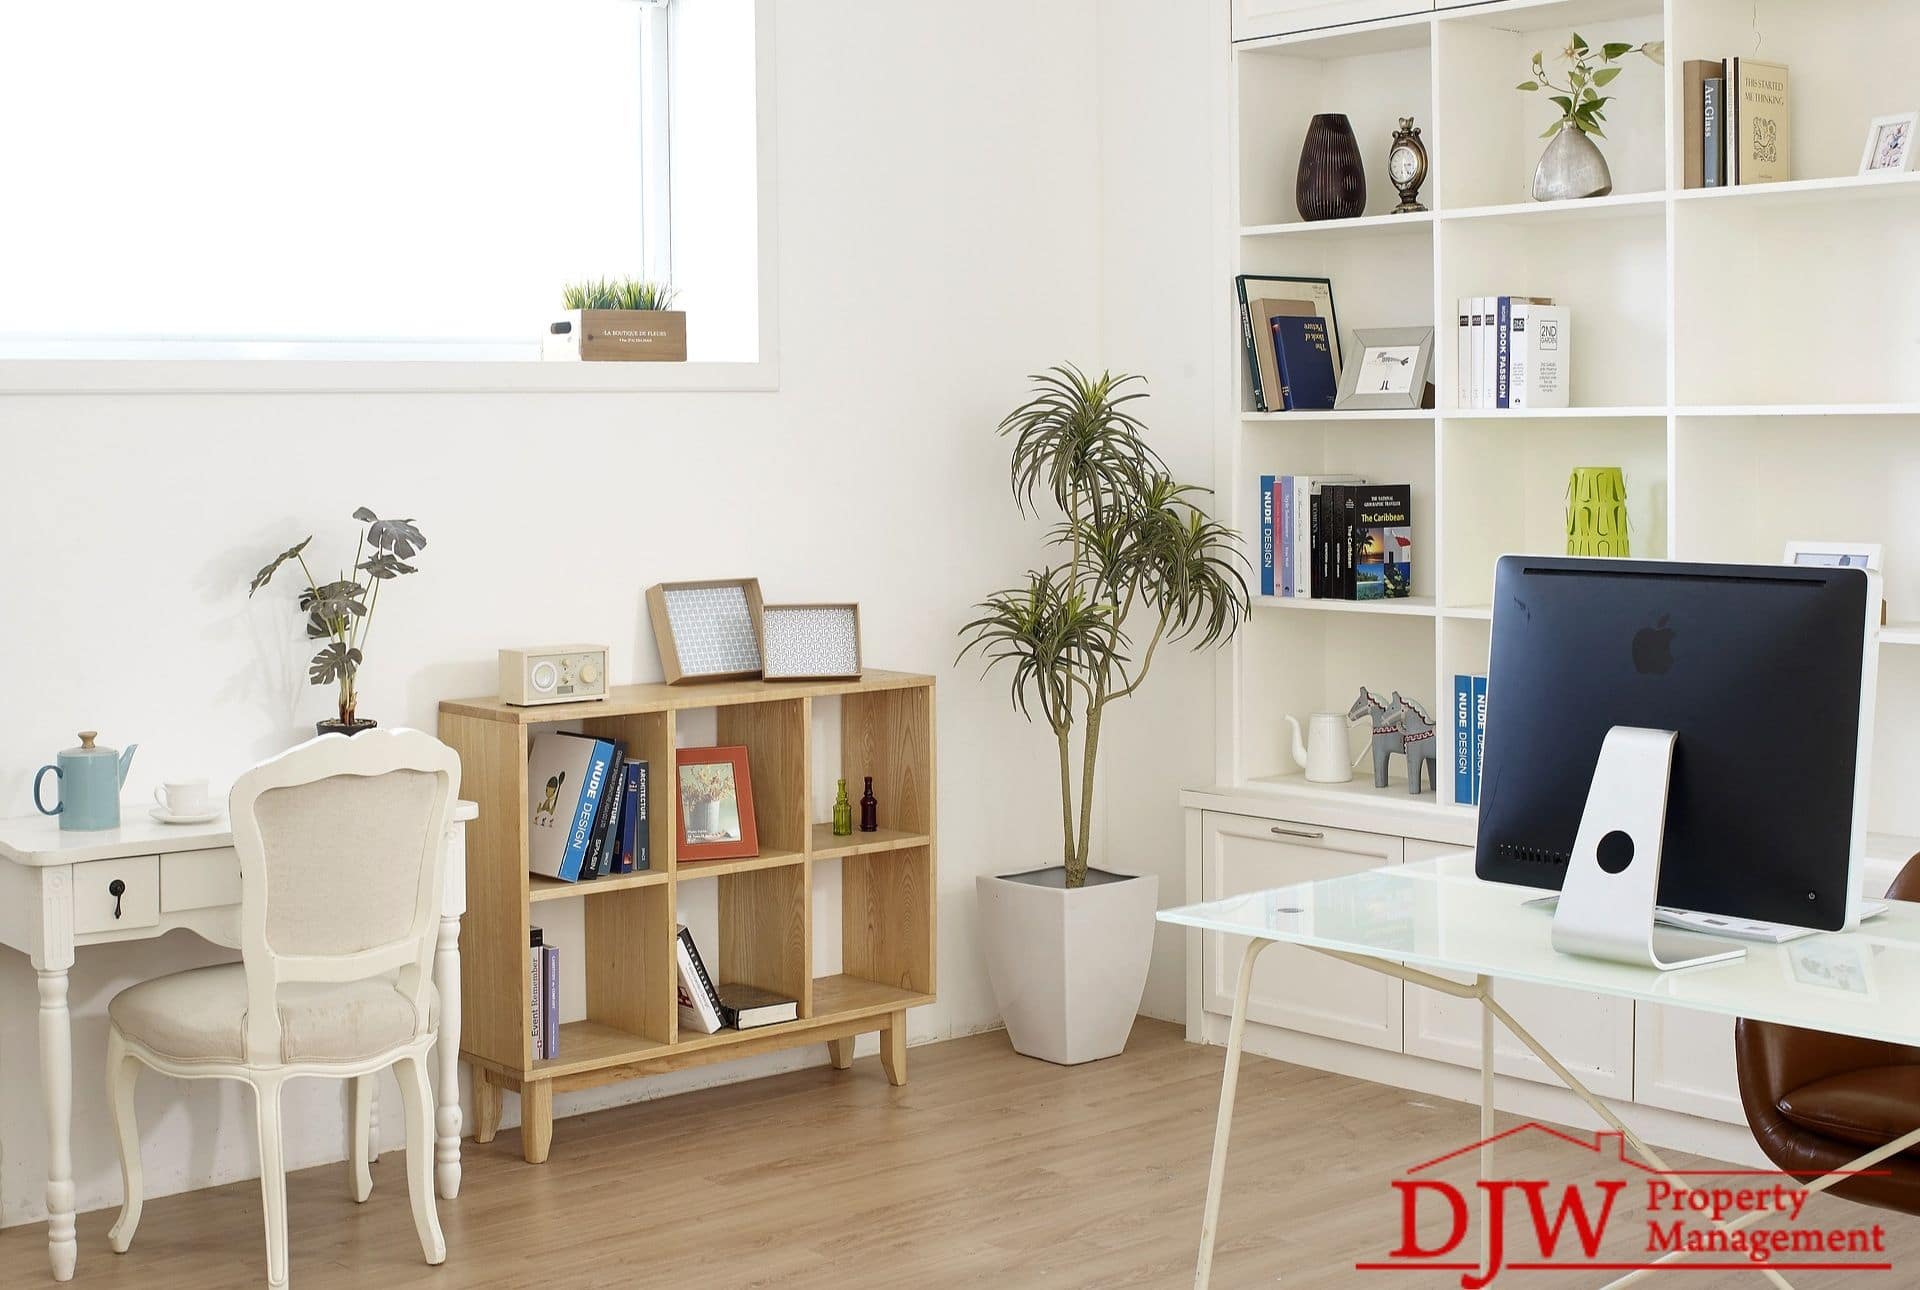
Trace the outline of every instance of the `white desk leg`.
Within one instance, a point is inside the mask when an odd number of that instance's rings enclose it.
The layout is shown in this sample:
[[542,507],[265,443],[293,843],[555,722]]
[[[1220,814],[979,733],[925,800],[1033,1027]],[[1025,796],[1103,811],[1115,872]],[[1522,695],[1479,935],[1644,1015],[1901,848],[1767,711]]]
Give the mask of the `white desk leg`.
[[1253,971],[1257,957],[1272,942],[1255,938],[1248,944],[1239,975],[1225,1055],[1225,1062],[1195,1279],[1196,1290],[1205,1290],[1209,1287],[1226,1158],[1237,1085],[1237,1079]]
[[[1480,1009],[1480,1141],[1484,1144],[1480,1150],[1480,1176],[1483,1182],[1492,1179],[1492,1138],[1494,1134],[1494,1015],[1484,1002],[1486,991],[1492,987],[1486,976],[1476,978],[1476,986],[1482,993],[1482,1005]],[[1490,1267],[1491,1251],[1491,1191],[1482,1190],[1481,1267]]]
[[438,1041],[439,1086],[436,1122],[436,1173],[439,1196],[450,1201],[458,1196],[461,1180],[460,1159],[462,1116],[459,1100],[459,1060],[462,1015],[458,941],[460,925],[459,917],[442,917],[435,956],[435,981],[441,1003]]
[[71,1023],[68,1005],[68,974],[65,968],[38,972],[41,1071],[48,1130],[48,1170],[47,1193],[49,1259],[55,1280],[70,1281],[76,1269],[77,1251],[71,1145],[72,1082]]

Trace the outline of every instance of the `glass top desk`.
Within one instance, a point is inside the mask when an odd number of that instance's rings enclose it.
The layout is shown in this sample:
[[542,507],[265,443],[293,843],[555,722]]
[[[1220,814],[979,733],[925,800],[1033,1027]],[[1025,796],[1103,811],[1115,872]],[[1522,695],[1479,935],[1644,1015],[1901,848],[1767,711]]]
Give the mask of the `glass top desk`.
[[[1490,996],[1487,986],[1500,979],[1537,983],[1907,1045],[1920,1045],[1920,904],[1892,901],[1887,912],[1851,932],[1818,934],[1778,945],[1742,941],[1744,959],[1664,971],[1560,954],[1550,944],[1552,915],[1524,904],[1542,895],[1537,889],[1481,881],[1474,876],[1470,852],[1160,911],[1160,922],[1248,938],[1235,996],[1195,1285],[1208,1284],[1235,1086],[1254,962],[1261,950],[1274,943],[1293,944],[1482,1004],[1481,1137],[1492,1137],[1492,1042],[1494,1021],[1505,1026],[1656,1169],[1667,1169],[1651,1149]],[[1864,1169],[1919,1142],[1920,1129],[1852,1161],[1848,1171]],[[1825,1190],[1842,1173],[1809,1182],[1810,1190]],[[1474,975],[1470,984],[1433,974],[1440,971]]]

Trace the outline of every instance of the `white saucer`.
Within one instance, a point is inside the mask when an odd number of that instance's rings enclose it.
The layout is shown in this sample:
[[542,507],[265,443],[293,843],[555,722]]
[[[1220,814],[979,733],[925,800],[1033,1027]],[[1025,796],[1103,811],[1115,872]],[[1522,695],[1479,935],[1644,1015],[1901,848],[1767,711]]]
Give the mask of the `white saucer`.
[[149,809],[149,816],[161,824],[178,825],[193,825],[211,822],[221,817],[222,810],[217,808],[204,812],[191,815],[176,815],[168,813],[165,809],[156,805]]

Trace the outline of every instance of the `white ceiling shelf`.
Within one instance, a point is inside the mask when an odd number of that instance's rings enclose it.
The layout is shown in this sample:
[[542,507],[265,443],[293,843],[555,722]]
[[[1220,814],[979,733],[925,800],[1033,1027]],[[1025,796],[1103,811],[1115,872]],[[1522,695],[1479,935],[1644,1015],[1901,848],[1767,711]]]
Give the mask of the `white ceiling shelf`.
[[1877,416],[1920,416],[1920,402],[1865,403],[1796,404],[1784,403],[1732,405],[1679,405],[1674,408],[1675,414],[1682,417],[1729,417],[1844,416],[1872,417]]
[[1471,207],[1442,211],[1438,217],[1444,222],[1513,220],[1522,218],[1530,223],[1556,223],[1577,221],[1618,219],[1640,212],[1652,217],[1663,212],[1666,196],[1664,191],[1611,194],[1603,197],[1545,202],[1532,201]]
[[1526,409],[1460,409],[1441,413],[1445,420],[1549,420],[1582,419],[1663,418],[1669,413],[1667,407],[1656,405],[1602,406]]
[[1321,221],[1297,221],[1243,226],[1240,231],[1241,237],[1256,238],[1295,236],[1357,234],[1388,231],[1409,232],[1430,230],[1434,217],[1431,210],[1401,214],[1387,214]]
[[1920,173],[1884,173],[1875,175],[1851,175],[1725,187],[1685,189],[1673,193],[1676,202],[1686,204],[1705,203],[1710,206],[1727,203],[1742,207],[1751,204],[1779,205],[1819,202],[1841,204],[1858,200],[1883,199],[1909,199],[1920,197]]
[[1241,419],[1251,422],[1283,423],[1288,422],[1390,421],[1432,421],[1437,414],[1431,409],[1412,410],[1406,409],[1338,410],[1327,409],[1272,412],[1244,412]]

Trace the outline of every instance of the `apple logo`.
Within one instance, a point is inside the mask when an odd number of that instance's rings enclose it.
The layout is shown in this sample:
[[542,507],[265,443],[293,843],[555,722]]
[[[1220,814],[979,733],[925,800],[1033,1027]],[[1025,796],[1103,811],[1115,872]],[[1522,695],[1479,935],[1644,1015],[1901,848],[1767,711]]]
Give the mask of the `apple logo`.
[[1669,671],[1673,663],[1672,642],[1676,633],[1669,625],[1669,615],[1663,613],[1652,628],[1641,628],[1632,639],[1633,664],[1637,673],[1649,675],[1663,675]]

